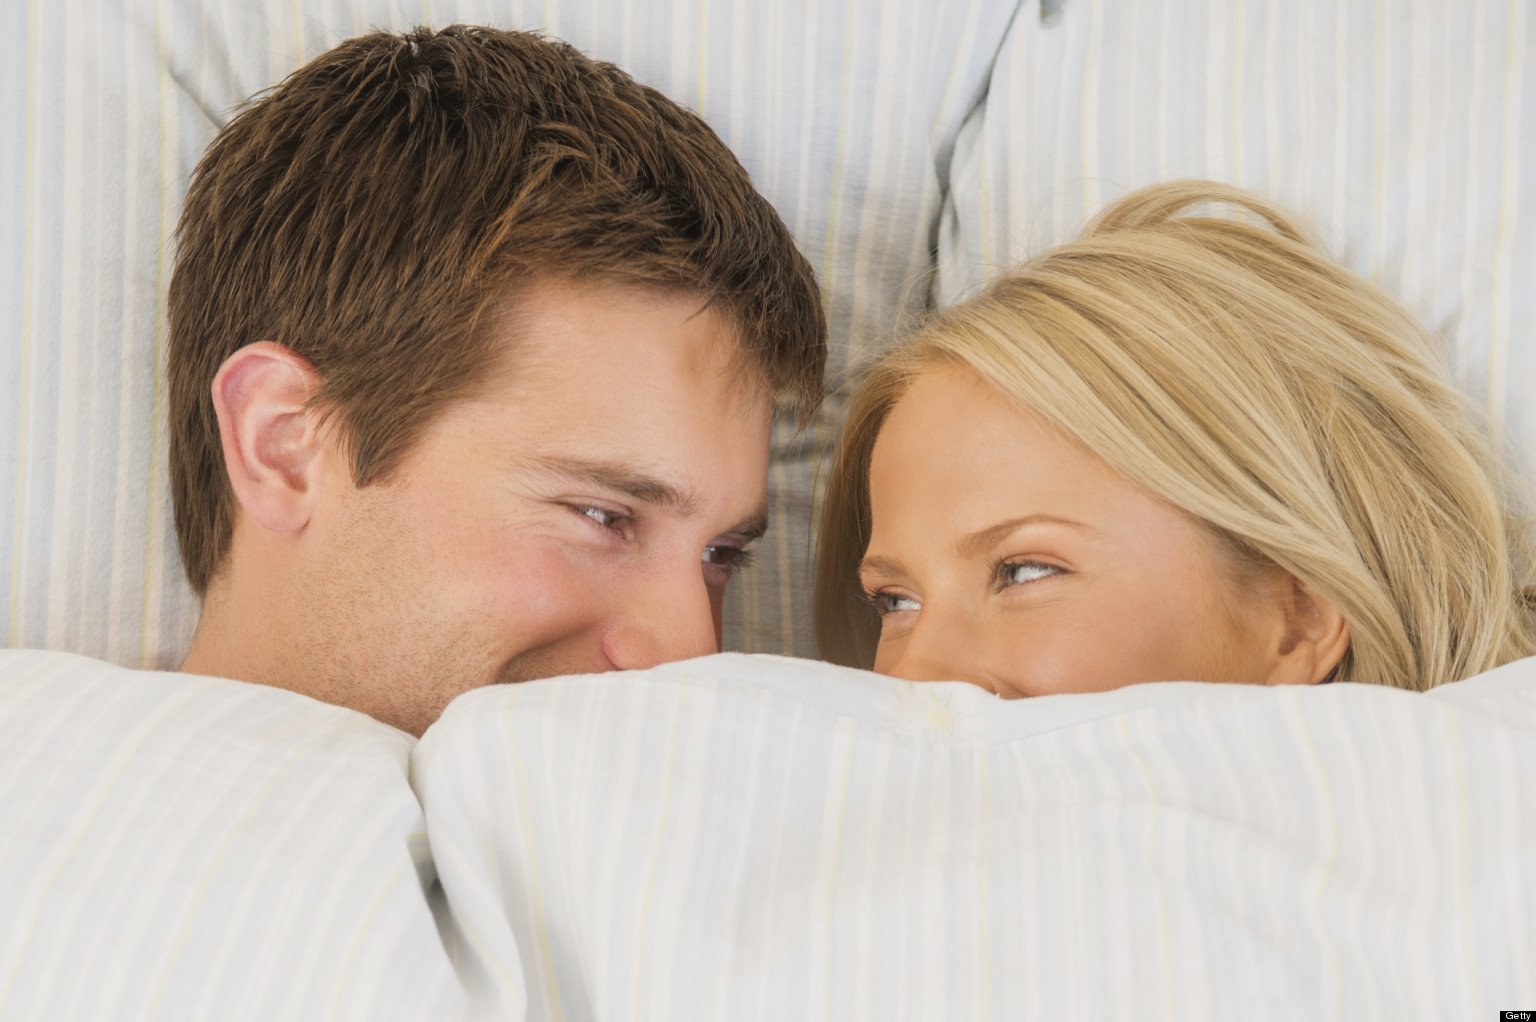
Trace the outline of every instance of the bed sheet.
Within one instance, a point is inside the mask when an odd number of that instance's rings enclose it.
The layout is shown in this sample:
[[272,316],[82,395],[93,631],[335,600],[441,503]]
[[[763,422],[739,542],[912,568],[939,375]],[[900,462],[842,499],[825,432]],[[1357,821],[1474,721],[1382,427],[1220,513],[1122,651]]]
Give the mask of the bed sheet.
[[1008,702],[963,683],[914,684],[814,662],[726,655],[635,673],[484,689],[459,698],[412,756],[467,992],[488,1019],[524,1004],[533,1019],[750,1019],[1477,1018],[1536,999],[1536,793],[1523,766],[1536,731],[1536,659],[1426,693],[1348,684],[1301,688],[1172,683]]

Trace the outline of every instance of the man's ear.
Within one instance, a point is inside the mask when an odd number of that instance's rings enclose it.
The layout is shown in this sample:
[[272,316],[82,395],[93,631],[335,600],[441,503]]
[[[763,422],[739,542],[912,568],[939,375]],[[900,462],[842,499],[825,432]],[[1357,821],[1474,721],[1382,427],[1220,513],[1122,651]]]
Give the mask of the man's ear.
[[1266,684],[1317,684],[1327,679],[1349,649],[1351,637],[1348,623],[1334,605],[1293,577],[1289,575],[1280,595],[1284,617],[1284,633],[1272,655],[1271,669]]
[[266,530],[282,533],[297,532],[307,525],[318,497],[320,476],[325,469],[324,444],[316,412],[307,404],[322,382],[310,363],[281,344],[260,341],[241,348],[226,359],[213,380],[212,391],[226,467],[235,496],[252,520]]

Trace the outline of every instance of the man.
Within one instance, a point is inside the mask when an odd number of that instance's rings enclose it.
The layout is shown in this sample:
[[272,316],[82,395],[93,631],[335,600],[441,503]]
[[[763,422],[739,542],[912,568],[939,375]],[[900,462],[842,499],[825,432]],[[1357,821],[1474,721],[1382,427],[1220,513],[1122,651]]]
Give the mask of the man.
[[180,554],[204,608],[184,670],[279,686],[353,708],[418,735],[456,694],[481,685],[568,673],[638,668],[718,650],[723,588],[763,528],[770,414],[781,403],[808,415],[820,399],[826,332],[812,273],[782,224],[719,139],[697,118],[615,68],[533,35],[458,27],[358,37],[322,55],[236,116],[204,155],[186,199],[169,297],[171,466]]

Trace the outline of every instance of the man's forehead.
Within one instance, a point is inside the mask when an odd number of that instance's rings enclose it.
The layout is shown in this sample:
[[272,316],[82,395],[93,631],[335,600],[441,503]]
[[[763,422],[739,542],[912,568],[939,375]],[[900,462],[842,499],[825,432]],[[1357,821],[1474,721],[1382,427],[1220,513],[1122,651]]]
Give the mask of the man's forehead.
[[491,372],[469,396],[541,406],[553,414],[583,419],[614,417],[616,427],[635,427],[639,422],[675,414],[754,420],[772,417],[775,403],[759,373],[747,363],[733,332],[713,309],[699,307],[691,296],[674,296],[674,304],[638,296],[635,301],[585,290],[559,302],[548,300],[508,318],[490,342],[500,349]]
[[540,371],[557,370],[573,361],[600,364],[614,344],[638,349],[633,355],[676,359],[701,375],[716,376],[747,392],[761,394],[770,405],[777,403],[762,366],[744,342],[741,324],[728,312],[697,291],[684,287],[614,279],[578,280],[549,275],[522,283],[498,300],[487,315],[488,341],[499,348],[493,373],[502,383],[517,380],[536,386]]

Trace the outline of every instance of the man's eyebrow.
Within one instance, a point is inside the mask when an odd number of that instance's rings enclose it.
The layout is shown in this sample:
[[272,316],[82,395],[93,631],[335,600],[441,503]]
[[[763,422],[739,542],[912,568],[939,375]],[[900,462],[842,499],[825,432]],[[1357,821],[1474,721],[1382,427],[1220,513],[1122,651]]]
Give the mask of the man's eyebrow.
[[1087,525],[1081,522],[1049,514],[1033,514],[1005,520],[975,531],[958,539],[955,548],[958,555],[963,558],[974,558],[990,549],[1012,532],[1027,525],[1050,524],[1066,526],[1081,529],[1089,529]]
[[531,459],[526,463],[529,467],[566,476],[578,481],[627,495],[638,501],[685,516],[696,513],[701,505],[696,496],[666,481],[617,463],[569,457],[553,456]]
[[751,542],[759,538],[766,533],[768,525],[768,518],[766,508],[760,508],[740,521],[729,531],[731,535],[739,538],[744,542]]
[[[569,457],[540,457],[526,462],[530,467],[562,475],[581,482],[628,495],[634,499],[660,509],[686,517],[697,513],[701,504],[696,495],[658,478],[616,463]],[[766,507],[759,507],[729,529],[728,534],[748,543],[757,539],[767,532],[768,518]]]

